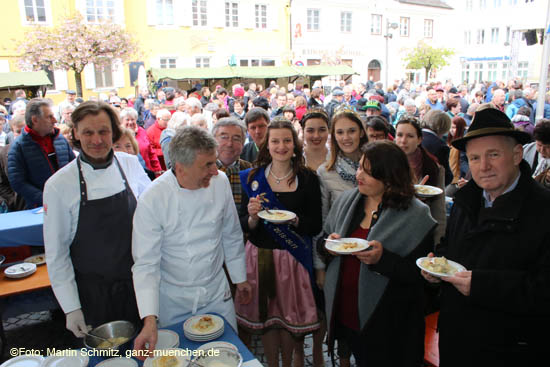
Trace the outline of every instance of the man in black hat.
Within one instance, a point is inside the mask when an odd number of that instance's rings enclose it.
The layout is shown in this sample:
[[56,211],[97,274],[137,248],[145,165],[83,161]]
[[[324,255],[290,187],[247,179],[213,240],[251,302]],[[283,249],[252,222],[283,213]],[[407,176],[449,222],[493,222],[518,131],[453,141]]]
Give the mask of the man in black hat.
[[467,154],[472,179],[456,193],[444,240],[437,249],[437,253],[461,264],[467,269],[439,279],[422,272],[427,281],[441,284],[439,327],[440,366],[498,366],[548,365],[550,358],[547,352],[547,337],[550,324],[550,227],[547,222],[550,217],[550,192],[534,181],[528,163],[523,160],[523,144],[529,141],[528,133],[515,130],[505,114],[493,108],[477,111],[466,137],[454,141],[451,145]]

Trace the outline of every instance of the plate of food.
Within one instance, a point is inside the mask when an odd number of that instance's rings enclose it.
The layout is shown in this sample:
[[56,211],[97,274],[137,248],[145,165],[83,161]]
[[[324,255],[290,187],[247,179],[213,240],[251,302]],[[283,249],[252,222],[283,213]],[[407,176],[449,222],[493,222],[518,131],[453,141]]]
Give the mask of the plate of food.
[[265,210],[259,211],[258,216],[262,219],[274,223],[283,223],[291,220],[295,218],[296,214],[290,211],[274,209],[269,209],[269,213]]
[[325,243],[325,248],[333,252],[340,254],[346,255],[365,250],[370,246],[367,240],[358,238],[341,238],[336,240],[327,240]]
[[203,315],[196,315],[191,317],[184,322],[183,328],[186,333],[193,335],[209,335],[215,333],[221,329],[224,325],[223,319],[218,316],[209,314]]
[[11,278],[23,278],[32,274],[36,272],[37,267],[35,264],[29,263],[21,263],[19,264],[13,265],[5,269],[4,273],[5,273],[6,277]]
[[442,189],[438,187],[427,185],[414,185],[416,194],[420,197],[431,197],[439,195],[443,193]]
[[39,254],[27,258],[25,259],[24,260],[25,263],[31,263],[37,265],[37,266],[40,265],[46,264],[46,259],[45,254]]
[[416,260],[416,263],[419,268],[436,277],[453,276],[457,272],[465,271],[467,269],[460,264],[453,261],[449,260],[444,257],[423,257]]
[[191,359],[189,355],[189,351],[184,349],[178,348],[169,348],[171,349],[155,350],[154,357],[146,359],[143,365],[145,367],[187,367]]

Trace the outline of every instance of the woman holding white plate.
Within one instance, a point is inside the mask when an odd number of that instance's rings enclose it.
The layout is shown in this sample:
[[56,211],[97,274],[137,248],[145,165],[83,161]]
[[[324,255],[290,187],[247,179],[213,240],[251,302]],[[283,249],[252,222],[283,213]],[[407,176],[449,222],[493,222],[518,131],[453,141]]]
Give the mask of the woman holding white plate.
[[[293,337],[309,333],[319,328],[319,324],[313,292],[312,237],[321,231],[321,196],[318,178],[314,172],[305,166],[300,143],[291,122],[283,118],[276,118],[269,124],[266,139],[252,168],[241,172],[241,183],[243,187],[243,196],[240,209],[241,224],[249,239],[245,247],[248,281],[252,287],[252,300],[248,305],[235,304],[238,323],[250,332],[261,333],[267,362],[270,367],[279,367],[279,348],[282,353],[282,365],[287,367],[291,365],[294,342]],[[278,224],[259,218],[265,214],[264,208],[276,213],[286,209],[296,215],[294,219]]]
[[422,364],[424,352],[423,282],[414,261],[433,246],[433,229],[436,223],[430,214],[429,208],[415,197],[415,192],[407,157],[397,145],[388,141],[374,141],[362,148],[362,156],[356,176],[358,188],[342,193],[332,206],[324,224],[324,231],[331,240],[344,237],[370,240],[368,249],[347,255],[337,256],[328,261],[324,288],[329,331],[329,351],[333,349],[335,338],[346,342],[350,347],[358,366],[418,366]]

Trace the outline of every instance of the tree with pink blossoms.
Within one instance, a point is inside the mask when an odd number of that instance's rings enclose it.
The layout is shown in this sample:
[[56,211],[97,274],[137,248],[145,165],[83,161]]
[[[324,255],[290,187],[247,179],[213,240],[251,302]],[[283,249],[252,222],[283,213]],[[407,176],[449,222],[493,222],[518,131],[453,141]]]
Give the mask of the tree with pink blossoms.
[[56,27],[37,26],[26,32],[24,39],[18,44],[19,60],[19,66],[24,70],[41,70],[45,67],[51,70],[74,70],[77,95],[82,97],[82,73],[86,65],[92,63],[97,67],[103,67],[117,64],[112,62],[116,59],[126,62],[139,55],[139,49],[137,41],[127,32],[118,25],[108,22],[97,24],[86,23],[81,14],[77,13],[62,19]]

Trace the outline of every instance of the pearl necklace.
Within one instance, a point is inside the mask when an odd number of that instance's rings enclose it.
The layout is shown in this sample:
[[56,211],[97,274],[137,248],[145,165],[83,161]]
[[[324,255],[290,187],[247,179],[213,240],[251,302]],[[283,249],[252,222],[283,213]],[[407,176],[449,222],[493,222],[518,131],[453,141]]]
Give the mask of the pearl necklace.
[[280,184],[281,181],[289,177],[293,171],[292,168],[291,168],[286,175],[282,177],[278,177],[274,174],[272,168],[269,172],[269,174],[273,176],[277,184]]

